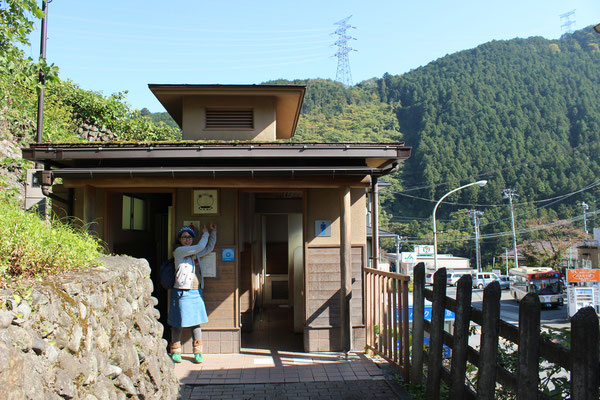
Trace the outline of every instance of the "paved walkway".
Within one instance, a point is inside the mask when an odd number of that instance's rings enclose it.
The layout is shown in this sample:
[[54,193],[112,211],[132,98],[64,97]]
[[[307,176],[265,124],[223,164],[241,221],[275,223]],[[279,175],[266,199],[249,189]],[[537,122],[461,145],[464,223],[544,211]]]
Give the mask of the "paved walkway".
[[204,363],[198,365],[191,362],[191,357],[184,356],[184,362],[175,365],[175,372],[182,385],[181,400],[204,399],[362,399],[372,397],[382,399],[403,399],[408,398],[397,386],[385,379],[384,369],[363,354],[359,353],[350,353],[347,360],[343,353],[302,353],[267,350],[247,349],[238,354],[206,354]]

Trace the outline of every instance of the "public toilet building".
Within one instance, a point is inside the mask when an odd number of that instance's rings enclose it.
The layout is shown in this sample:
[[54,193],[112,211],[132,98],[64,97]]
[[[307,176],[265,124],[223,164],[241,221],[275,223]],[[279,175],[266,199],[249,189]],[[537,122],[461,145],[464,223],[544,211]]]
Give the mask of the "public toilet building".
[[[148,85],[182,130],[183,140],[178,142],[134,143],[38,143],[22,150],[24,158],[44,164],[41,180],[44,193],[54,199],[52,209],[57,215],[74,217],[106,243],[109,252],[147,259],[152,269],[152,277],[162,321],[166,322],[168,296],[159,283],[158,271],[162,262],[170,257],[177,230],[186,223],[197,228],[212,221],[218,225],[217,248],[206,260],[204,297],[210,321],[203,326],[205,353],[239,353],[244,333],[252,331],[257,312],[267,306],[282,306],[289,314],[289,330],[280,334],[303,334],[304,351],[334,351],[348,348],[363,349],[365,344],[365,313],[363,270],[367,265],[367,192],[377,193],[377,178],[396,171],[400,162],[410,157],[410,148],[401,143],[301,143],[291,141],[297,125],[305,92],[305,86],[243,85]],[[376,227],[377,201],[373,201],[374,226]],[[184,352],[191,350],[191,339],[184,343]],[[339,293],[348,293],[344,303]]]

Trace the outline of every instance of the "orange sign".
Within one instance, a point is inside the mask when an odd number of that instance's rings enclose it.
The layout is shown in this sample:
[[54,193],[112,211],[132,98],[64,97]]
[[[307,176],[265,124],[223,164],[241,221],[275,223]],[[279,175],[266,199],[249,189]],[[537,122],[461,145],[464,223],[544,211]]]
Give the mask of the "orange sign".
[[600,269],[568,269],[567,272],[567,278],[568,282],[600,282]]

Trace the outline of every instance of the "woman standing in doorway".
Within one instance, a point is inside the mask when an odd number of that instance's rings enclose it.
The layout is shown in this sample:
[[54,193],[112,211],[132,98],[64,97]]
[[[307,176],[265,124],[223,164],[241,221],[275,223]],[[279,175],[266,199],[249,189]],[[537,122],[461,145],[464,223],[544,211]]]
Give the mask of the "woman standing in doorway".
[[202,341],[200,324],[208,322],[206,310],[202,295],[204,282],[199,263],[199,259],[212,251],[216,243],[217,227],[211,222],[210,227],[210,236],[205,226],[202,230],[202,237],[196,245],[192,244],[196,233],[191,226],[183,226],[178,232],[176,247],[173,252],[175,269],[175,282],[171,293],[171,297],[168,323],[171,327],[171,345],[170,350],[173,361],[177,363],[181,362],[181,337],[183,328],[188,327],[192,328],[194,362],[199,363],[203,362],[202,350]]

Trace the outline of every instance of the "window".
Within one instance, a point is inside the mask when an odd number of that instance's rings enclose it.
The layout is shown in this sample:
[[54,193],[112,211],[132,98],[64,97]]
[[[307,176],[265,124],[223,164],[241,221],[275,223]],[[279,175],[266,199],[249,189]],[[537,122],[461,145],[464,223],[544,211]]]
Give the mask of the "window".
[[206,109],[205,129],[239,130],[240,129],[254,129],[253,110],[251,109]]
[[145,200],[127,195],[122,195],[122,230],[146,230],[146,204]]

